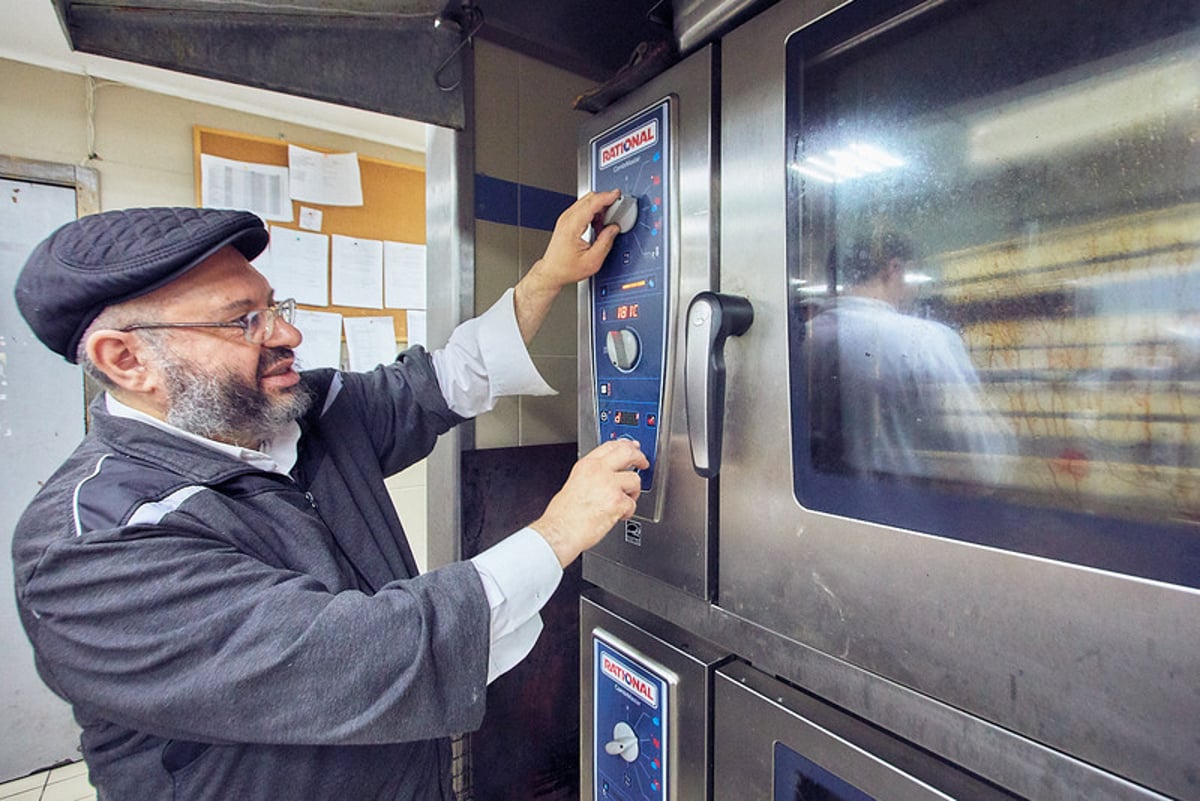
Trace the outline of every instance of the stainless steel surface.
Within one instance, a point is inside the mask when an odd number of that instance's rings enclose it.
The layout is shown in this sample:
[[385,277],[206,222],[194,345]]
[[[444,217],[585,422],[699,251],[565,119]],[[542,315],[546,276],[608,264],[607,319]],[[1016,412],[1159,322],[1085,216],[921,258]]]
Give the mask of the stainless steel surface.
[[[429,3],[398,9],[394,3],[357,3],[339,9],[328,3],[305,3],[297,9],[291,2],[201,3],[190,0],[153,0],[131,10],[123,0],[96,3],[54,0],[73,50],[355,107],[461,129],[464,124],[464,95],[461,88],[442,92],[432,79],[435,70],[460,42],[458,33],[445,26],[435,29]],[[459,63],[470,62],[469,52]]]
[[786,637],[607,560],[584,561],[584,578],[604,589],[603,604],[616,607],[617,599],[713,643],[716,648],[733,652],[767,674],[784,677],[836,705],[994,783],[1022,798],[1079,801],[1162,801],[1165,797],[1068,755]]
[[715,39],[720,33],[733,27],[737,22],[745,19],[755,11],[768,5],[775,0],[673,0],[673,28],[678,47],[681,53],[687,54],[697,47]]
[[688,306],[685,348],[685,403],[688,433],[693,466],[697,473],[706,478],[715,478],[720,470],[722,452],[725,386],[724,345],[727,337],[743,335],[753,320],[752,308],[744,298],[705,292],[694,297]]
[[[670,227],[677,233],[670,265],[670,284],[676,288],[668,309],[668,329],[681,347],[684,337],[686,301],[698,292],[712,288],[716,267],[715,125],[712,102],[715,49],[706,47],[587,123],[580,134],[579,167],[579,193],[590,191],[590,141],[614,125],[665,98],[671,98],[673,176],[677,187]],[[660,423],[660,456],[654,488],[640,499],[635,524],[641,527],[639,545],[626,539],[623,524],[584,558],[606,558],[644,570],[702,598],[711,593],[709,483],[695,474],[690,464],[682,392],[683,369],[682,353],[669,347],[665,364],[668,381]],[[583,453],[598,445],[594,369],[589,359],[593,351],[589,287],[582,282],[578,296],[579,339],[579,443]]]
[[[458,128],[463,124],[461,91],[440,91],[434,81],[435,70],[459,43],[459,25],[434,26],[435,17],[461,19],[461,0],[30,0],[55,7],[72,49],[326,100]],[[609,0],[601,11],[581,0],[491,0],[473,5],[484,12],[484,24],[477,37],[600,83],[609,80],[628,62],[640,43],[667,44],[672,37],[670,25],[657,17],[645,0]],[[443,87],[453,83],[450,75],[442,75]]]
[[[715,683],[714,780],[713,801],[741,801],[745,799],[809,797],[796,790],[796,776],[779,769],[776,748],[784,746],[878,801],[1011,801],[1014,797],[776,680],[738,661],[719,669]],[[807,780],[819,780],[815,771],[805,773]]]
[[675,777],[668,786],[670,801],[708,801],[710,721],[708,710],[714,668],[728,655],[701,638],[648,615],[600,592],[593,591],[581,598],[580,617],[581,649],[581,797],[591,801],[594,784],[593,743],[594,718],[593,695],[592,632],[599,628],[633,648],[641,655],[673,672],[678,680],[671,690],[672,727],[668,763],[669,775]]
[[[428,335],[430,349],[442,347],[458,324],[474,316],[475,291],[474,214],[474,134],[429,126],[427,136],[426,169],[427,271],[435,279],[428,281]],[[438,438],[435,448],[427,459],[427,566],[432,569],[461,559],[462,507],[461,452],[474,448],[474,421],[467,421]],[[474,116],[473,67],[462,76],[467,99],[465,110],[469,130]]]
[[[788,35],[837,6],[834,2],[785,3],[772,8],[724,38],[721,103],[722,183],[721,291],[749,296],[757,316],[749,333],[727,345],[728,381],[725,458],[720,487],[720,606],[727,612],[786,638],[1102,767],[1179,797],[1200,797],[1196,719],[1200,719],[1200,594],[1191,590],[810,512],[795,503],[792,487],[788,387],[780,372],[787,359],[787,272],[785,264],[784,45]],[[812,679],[793,665],[781,664],[779,673],[802,684]],[[920,741],[924,724],[915,719],[895,730]],[[852,705],[871,720],[880,714],[869,701]],[[1019,780],[1007,774],[996,779],[1011,786]]]
[[710,454],[712,433],[709,429],[711,395],[709,363],[712,355],[711,350],[713,342],[713,311],[708,302],[701,300],[692,302],[689,308],[685,350],[685,405],[690,448],[693,465],[700,475],[706,475],[711,463]]

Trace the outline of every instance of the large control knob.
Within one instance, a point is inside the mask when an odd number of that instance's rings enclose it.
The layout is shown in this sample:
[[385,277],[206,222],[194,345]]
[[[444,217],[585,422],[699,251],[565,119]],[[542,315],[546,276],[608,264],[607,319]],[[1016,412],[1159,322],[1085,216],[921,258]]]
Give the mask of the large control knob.
[[631,372],[637,364],[640,354],[640,341],[635,331],[628,328],[609,331],[606,340],[606,352],[614,367],[623,372]]
[[637,760],[639,750],[637,735],[629,724],[623,721],[615,725],[613,733],[613,739],[605,744],[605,752],[610,755],[619,755],[626,761],[631,763]]

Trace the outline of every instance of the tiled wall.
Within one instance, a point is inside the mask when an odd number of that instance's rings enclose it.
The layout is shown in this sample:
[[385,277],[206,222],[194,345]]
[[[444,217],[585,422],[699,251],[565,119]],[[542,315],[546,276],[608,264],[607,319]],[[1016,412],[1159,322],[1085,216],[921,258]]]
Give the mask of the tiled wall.
[[[585,116],[570,107],[575,97],[592,86],[589,80],[481,41],[476,47],[476,274],[476,312],[483,312],[543,254],[555,219],[577,195],[576,156],[577,131]],[[505,398],[493,411],[476,419],[475,441],[478,449],[571,442],[576,440],[576,296],[573,290],[564,290],[530,349],[535,364],[549,384],[559,391],[557,396]]]

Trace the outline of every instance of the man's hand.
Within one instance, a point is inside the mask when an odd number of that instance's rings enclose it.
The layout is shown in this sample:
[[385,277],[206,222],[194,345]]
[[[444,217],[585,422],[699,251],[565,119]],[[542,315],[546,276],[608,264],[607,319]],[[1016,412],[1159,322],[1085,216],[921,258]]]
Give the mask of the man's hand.
[[628,519],[634,514],[642,480],[634,469],[648,469],[649,463],[636,441],[618,439],[601,445],[580,459],[575,465],[562,489],[552,498],[543,515],[529,525],[547,540],[565,569],[579,554],[595,545],[620,520]]
[[[616,200],[621,191],[613,189],[607,192],[589,193],[575,202],[559,216],[549,244],[542,258],[536,262],[515,288],[514,303],[518,325],[524,341],[529,344],[544,320],[552,303],[562,289],[592,275],[600,269],[618,233],[617,225],[602,226],[603,211]],[[590,224],[598,231],[591,244],[580,237]]]

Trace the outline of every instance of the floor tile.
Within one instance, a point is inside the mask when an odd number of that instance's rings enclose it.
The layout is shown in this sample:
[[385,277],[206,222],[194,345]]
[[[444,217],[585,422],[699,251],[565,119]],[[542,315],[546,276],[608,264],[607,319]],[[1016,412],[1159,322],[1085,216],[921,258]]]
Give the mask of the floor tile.
[[51,769],[48,781],[51,783],[78,776],[87,776],[87,764],[83,761],[78,761],[73,763]]
[[89,782],[85,774],[79,774],[55,781],[52,773],[51,780],[47,785],[42,796],[42,801],[80,801],[84,799],[92,800],[96,798],[96,792]]
[[8,790],[7,784],[0,787],[0,798],[4,801],[40,801],[41,797],[41,786],[28,790],[11,795],[6,794]]
[[45,773],[40,773],[34,775],[18,778],[0,785],[0,801],[8,801],[12,797],[33,790],[40,792],[46,781],[47,777]]

